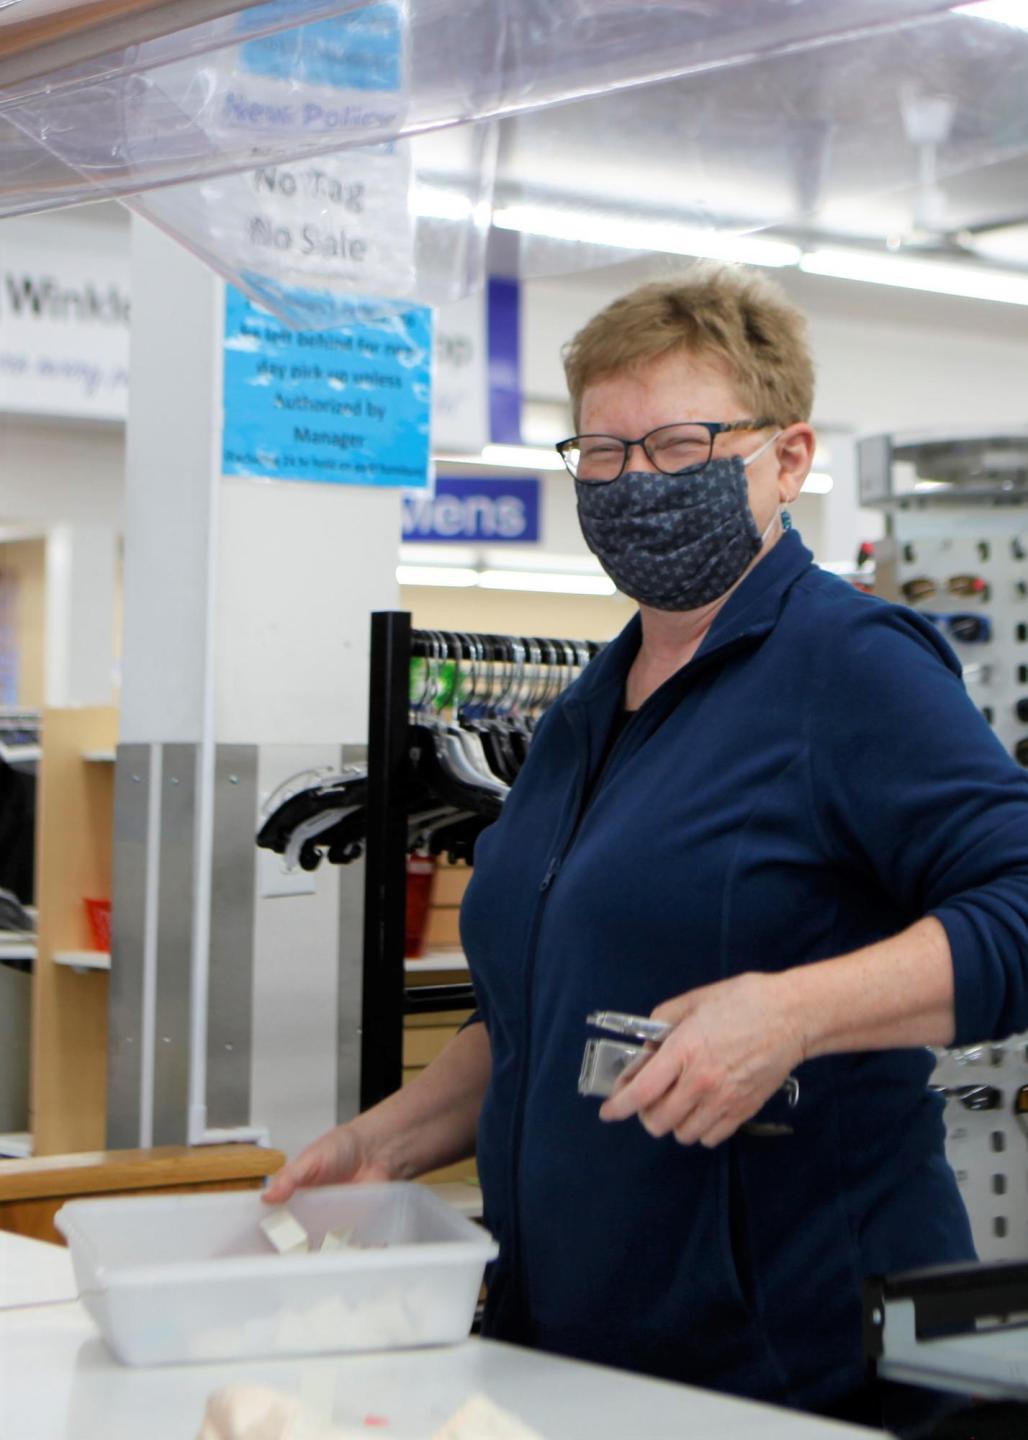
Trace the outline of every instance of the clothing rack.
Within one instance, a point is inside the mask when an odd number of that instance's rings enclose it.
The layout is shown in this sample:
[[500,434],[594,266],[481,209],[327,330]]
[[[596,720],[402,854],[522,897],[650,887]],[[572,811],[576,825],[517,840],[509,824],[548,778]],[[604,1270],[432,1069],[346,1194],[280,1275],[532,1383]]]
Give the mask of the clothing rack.
[[373,612],[371,619],[369,720],[367,764],[367,819],[363,937],[360,1108],[365,1110],[401,1087],[404,1015],[471,1007],[475,1001],[470,983],[407,987],[404,973],[405,943],[407,831],[405,793],[408,779],[411,659],[448,660],[475,665],[506,665],[513,674],[531,663],[550,673],[577,671],[602,648],[594,642],[413,629],[409,612]]

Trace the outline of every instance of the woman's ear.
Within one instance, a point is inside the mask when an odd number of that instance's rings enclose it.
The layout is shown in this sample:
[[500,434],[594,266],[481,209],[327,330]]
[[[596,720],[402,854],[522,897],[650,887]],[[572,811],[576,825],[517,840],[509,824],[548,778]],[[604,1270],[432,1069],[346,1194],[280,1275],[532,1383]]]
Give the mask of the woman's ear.
[[803,421],[786,428],[779,437],[775,447],[779,467],[778,478],[779,502],[788,505],[796,500],[812,467],[816,443],[816,438],[812,427]]

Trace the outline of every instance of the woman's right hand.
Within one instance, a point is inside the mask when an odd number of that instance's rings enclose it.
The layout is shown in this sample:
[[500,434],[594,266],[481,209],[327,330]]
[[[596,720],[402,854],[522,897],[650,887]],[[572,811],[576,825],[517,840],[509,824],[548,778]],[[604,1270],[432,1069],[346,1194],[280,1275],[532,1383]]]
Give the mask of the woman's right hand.
[[271,1206],[285,1204],[297,1188],[346,1183],[372,1183],[397,1179],[382,1161],[372,1156],[353,1125],[341,1125],[328,1132],[310,1144],[271,1178],[267,1187],[262,1193],[262,1199]]

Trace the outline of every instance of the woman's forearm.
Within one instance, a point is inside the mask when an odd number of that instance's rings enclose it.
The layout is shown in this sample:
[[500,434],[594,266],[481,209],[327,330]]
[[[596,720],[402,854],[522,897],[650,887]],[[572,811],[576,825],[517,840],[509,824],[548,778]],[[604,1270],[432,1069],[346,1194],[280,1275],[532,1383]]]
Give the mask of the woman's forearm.
[[672,1031],[646,1063],[627,1077],[600,1109],[600,1119],[618,1122],[636,1114],[654,1138],[672,1133],[681,1144],[719,1145],[755,1114],[802,1061],[829,1054],[951,1043],[955,1032],[953,966],[947,935],[941,923],[929,916],[898,935],[843,956],[778,972],[748,972],[677,996],[654,1009],[653,1017],[670,1022]]
[[470,1157],[474,1152],[478,1116],[489,1080],[491,1065],[490,1045],[485,1025],[477,1022],[459,1032],[440,1055],[416,1079],[351,1122],[367,1154],[383,1164],[396,1179],[408,1179],[444,1165]]
[[951,1043],[955,1032],[953,967],[949,943],[943,924],[929,916],[899,934],[846,955],[782,972],[779,977],[781,991],[803,1036],[806,1058],[837,1053],[921,1046],[944,1046]]

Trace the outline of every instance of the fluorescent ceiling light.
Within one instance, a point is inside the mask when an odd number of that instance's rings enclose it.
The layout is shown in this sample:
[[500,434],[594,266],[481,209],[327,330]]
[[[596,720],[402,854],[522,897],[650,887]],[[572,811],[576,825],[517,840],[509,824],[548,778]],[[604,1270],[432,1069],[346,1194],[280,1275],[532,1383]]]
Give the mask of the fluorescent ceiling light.
[[413,199],[413,210],[416,215],[447,220],[460,221],[469,219],[472,215],[474,206],[464,191],[421,183],[414,186]]
[[956,12],[1016,28],[1028,30],[1028,8],[1023,0],[978,0],[978,2],[955,7]]
[[888,256],[868,251],[838,247],[827,247],[804,254],[799,266],[804,272],[837,278],[1005,303],[1028,305],[1028,276],[976,265]]
[[624,219],[605,213],[526,204],[514,204],[498,208],[493,215],[493,227],[551,238],[640,251],[680,254],[774,267],[795,265],[800,257],[800,248],[787,242],[650,219]]
[[826,494],[832,491],[834,482],[832,476],[826,472],[810,471],[802,487],[802,493],[809,494]]
[[563,572],[528,571],[499,568],[487,568],[480,571],[466,567],[401,564],[396,569],[397,582],[403,586],[423,586],[463,588],[479,587],[484,589],[539,593],[607,596],[615,594],[615,586],[605,575]]
[[563,471],[566,466],[553,448],[512,445],[490,445],[484,447],[480,454],[437,453],[434,457],[437,463],[448,464],[486,465],[505,468],[515,468],[531,470]]
[[396,567],[396,580],[402,586],[411,585],[466,588],[476,586],[480,580],[477,570],[454,566],[449,567],[443,566],[411,565],[401,564]]
[[514,466],[521,468],[563,471],[565,467],[562,459],[553,448],[494,444],[484,446],[481,458],[483,463],[494,465]]
[[482,572],[479,578],[479,586],[484,589],[588,595],[614,595],[616,586],[604,575],[596,575],[487,569]]

